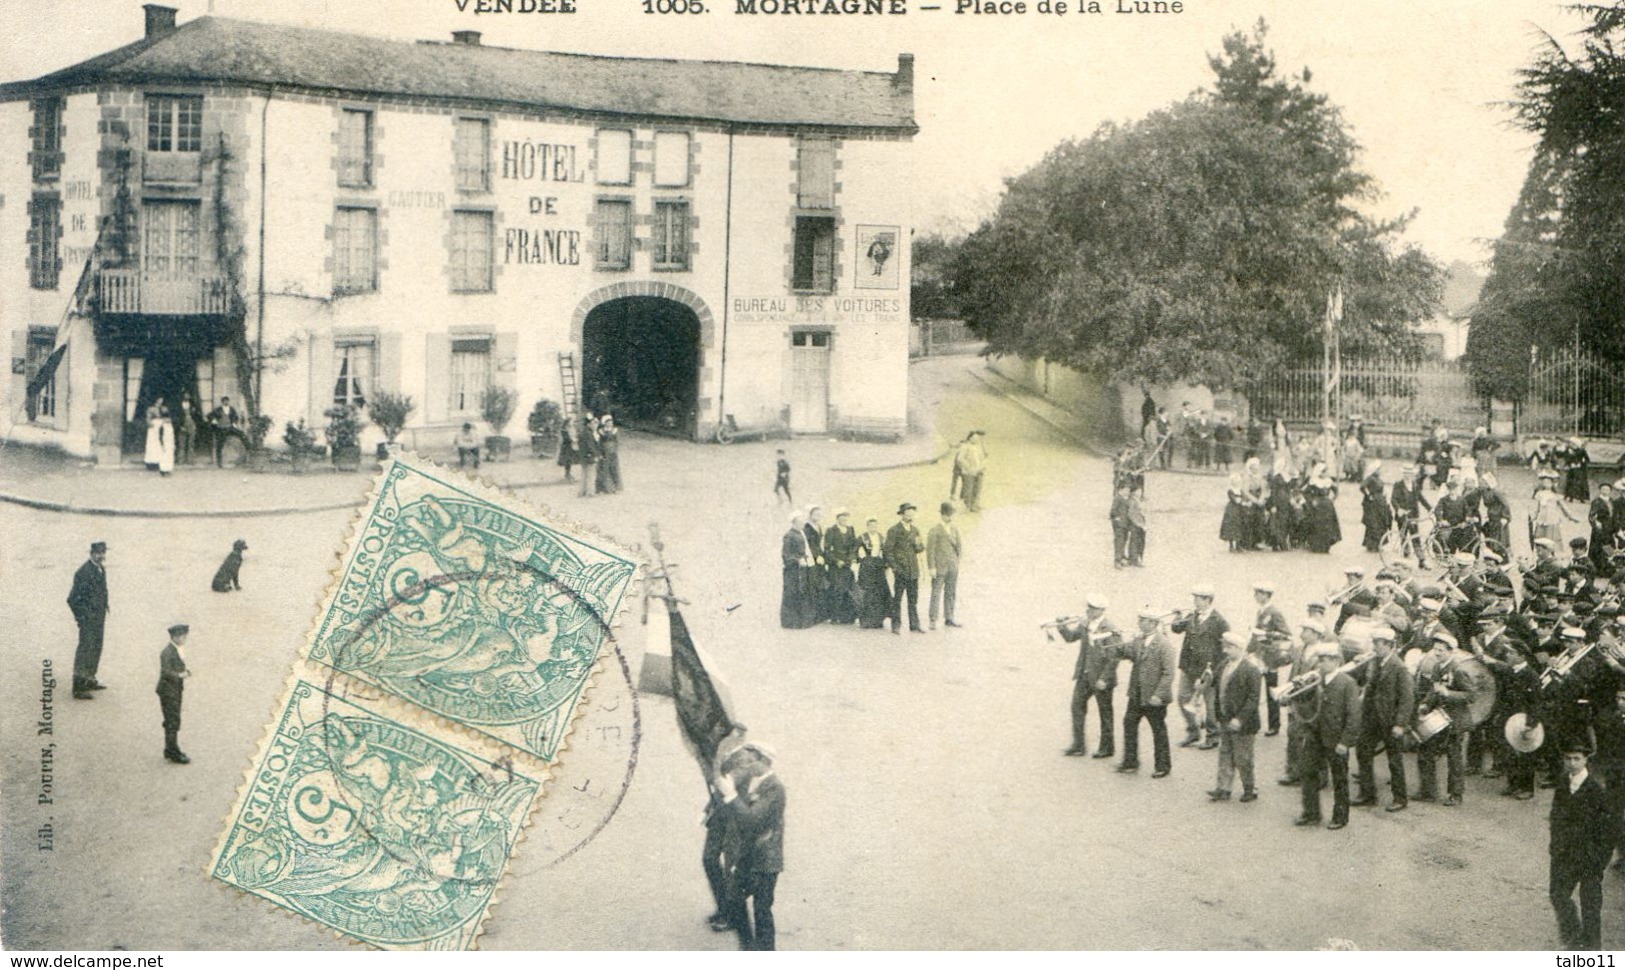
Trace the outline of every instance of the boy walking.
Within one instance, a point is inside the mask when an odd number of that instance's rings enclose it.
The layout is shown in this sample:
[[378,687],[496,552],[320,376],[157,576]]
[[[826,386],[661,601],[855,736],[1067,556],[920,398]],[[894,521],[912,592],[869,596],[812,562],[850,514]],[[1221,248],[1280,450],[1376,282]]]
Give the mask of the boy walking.
[[178,745],[184,684],[190,673],[185,661],[183,649],[189,633],[189,625],[177,622],[168,628],[169,641],[160,653],[160,675],[156,689],[159,698],[165,735],[164,757],[173,763],[186,764],[191,760],[181,750]]
[[793,504],[790,487],[790,466],[783,449],[776,449],[776,471],[774,489],[776,501],[781,493],[787,503]]

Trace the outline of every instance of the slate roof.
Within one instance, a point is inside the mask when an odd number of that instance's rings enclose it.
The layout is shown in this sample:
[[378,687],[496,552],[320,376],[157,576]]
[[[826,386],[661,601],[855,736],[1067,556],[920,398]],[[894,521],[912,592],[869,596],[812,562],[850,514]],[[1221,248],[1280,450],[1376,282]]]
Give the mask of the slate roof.
[[221,82],[347,94],[439,98],[508,105],[517,108],[776,126],[823,126],[915,130],[912,92],[898,89],[893,74],[734,62],[615,57],[548,52],[455,43],[415,42],[217,17],[200,17],[168,31],[30,81],[0,85],[0,99],[11,99],[54,88],[83,85]]

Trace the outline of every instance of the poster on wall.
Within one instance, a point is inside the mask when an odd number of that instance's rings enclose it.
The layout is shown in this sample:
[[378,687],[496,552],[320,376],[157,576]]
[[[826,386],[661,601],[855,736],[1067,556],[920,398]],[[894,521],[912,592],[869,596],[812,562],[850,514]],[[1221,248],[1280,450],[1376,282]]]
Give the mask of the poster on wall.
[[854,277],[854,286],[859,289],[896,290],[899,284],[897,247],[900,233],[898,226],[875,226],[859,225],[857,229],[856,245],[857,265]]

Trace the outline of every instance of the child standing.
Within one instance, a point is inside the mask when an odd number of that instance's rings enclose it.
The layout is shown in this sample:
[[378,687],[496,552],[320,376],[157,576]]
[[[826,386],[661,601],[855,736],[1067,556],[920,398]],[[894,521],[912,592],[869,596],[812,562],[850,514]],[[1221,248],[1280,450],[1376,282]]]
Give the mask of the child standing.
[[160,676],[156,689],[159,698],[165,734],[164,757],[175,764],[187,764],[191,759],[180,750],[178,745],[184,684],[190,673],[185,661],[183,649],[189,633],[189,625],[177,622],[168,628],[169,641],[160,653]]
[[793,504],[790,487],[790,468],[784,449],[776,449],[776,474],[774,488],[776,500],[781,491],[786,502]]
[[1113,535],[1113,545],[1114,567],[1121,569],[1128,563],[1131,527],[1129,515],[1129,499],[1131,492],[1131,485],[1126,479],[1120,478],[1116,484],[1109,517]]

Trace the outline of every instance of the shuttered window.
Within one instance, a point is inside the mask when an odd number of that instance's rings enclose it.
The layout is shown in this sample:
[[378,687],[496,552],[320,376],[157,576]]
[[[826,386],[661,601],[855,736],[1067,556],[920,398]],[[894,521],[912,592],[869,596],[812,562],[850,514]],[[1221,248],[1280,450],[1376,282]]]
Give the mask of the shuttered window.
[[377,213],[370,208],[356,207],[339,207],[335,213],[333,240],[334,289],[336,293],[370,292],[377,289]]
[[834,280],[835,219],[827,217],[796,217],[793,251],[792,288],[796,290],[821,293],[833,292]]
[[493,289],[492,260],[494,227],[492,213],[487,211],[455,211],[452,215],[451,263],[450,267],[451,283],[453,292],[487,292]]

